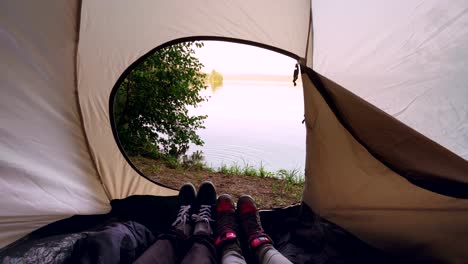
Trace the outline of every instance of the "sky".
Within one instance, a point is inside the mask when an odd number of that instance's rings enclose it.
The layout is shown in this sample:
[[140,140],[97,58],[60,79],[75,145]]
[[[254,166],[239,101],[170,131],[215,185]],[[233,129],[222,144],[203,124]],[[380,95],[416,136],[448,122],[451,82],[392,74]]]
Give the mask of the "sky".
[[228,75],[241,74],[289,75],[293,74],[295,63],[296,65],[296,60],[282,54],[265,49],[248,45],[218,41],[203,41],[205,45],[201,48],[195,48],[196,54],[200,61],[205,66],[201,71],[208,73],[214,69],[222,74]]

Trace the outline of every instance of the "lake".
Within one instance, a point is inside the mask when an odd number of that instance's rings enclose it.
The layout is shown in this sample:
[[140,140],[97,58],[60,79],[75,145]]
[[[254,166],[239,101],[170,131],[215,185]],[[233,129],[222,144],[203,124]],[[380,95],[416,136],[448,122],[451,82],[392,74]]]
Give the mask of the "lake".
[[204,96],[209,97],[208,101],[202,103],[200,107],[190,109],[190,114],[199,115],[209,115],[204,124],[206,128],[197,132],[205,143],[203,147],[191,146],[189,153],[199,150],[203,151],[206,164],[216,169],[223,164],[228,165],[236,164],[242,167],[248,164],[257,168],[263,165],[266,170],[274,172],[280,169],[293,170],[299,170],[300,174],[304,175],[305,151],[305,125],[301,123],[304,118],[303,93],[301,82],[295,88],[291,81],[264,81],[242,80],[224,80],[223,85],[214,89],[210,87],[200,93]]

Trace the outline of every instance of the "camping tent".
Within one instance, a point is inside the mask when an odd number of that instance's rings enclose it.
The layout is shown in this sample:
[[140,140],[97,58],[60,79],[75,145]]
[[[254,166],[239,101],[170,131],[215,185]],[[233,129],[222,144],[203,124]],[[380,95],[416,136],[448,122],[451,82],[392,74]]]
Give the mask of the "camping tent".
[[271,49],[298,59],[301,65],[307,134],[306,175],[303,202],[323,217],[343,227],[364,241],[395,256],[424,256],[434,259],[453,262],[468,259],[468,123],[468,2],[461,0],[446,2],[440,1],[367,0],[345,1],[330,0],[274,1],[261,0],[243,1],[184,1],[180,0],[104,1],[37,1],[9,0],[0,2],[0,179],[2,190],[0,194],[0,247],[5,246],[34,230],[58,220],[75,215],[105,214],[111,210],[110,201],[137,195],[172,196],[176,191],[154,183],[141,176],[127,161],[120,148],[111,124],[110,103],[114,86],[128,68],[151,51],[180,41],[217,39],[249,44]]

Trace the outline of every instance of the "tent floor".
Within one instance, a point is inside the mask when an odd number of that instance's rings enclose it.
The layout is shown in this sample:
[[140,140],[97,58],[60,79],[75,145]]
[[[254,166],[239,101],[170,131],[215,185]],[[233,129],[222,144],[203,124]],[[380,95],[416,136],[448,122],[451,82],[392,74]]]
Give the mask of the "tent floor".
[[[112,210],[109,214],[86,216],[77,215],[48,225],[35,231],[12,244],[0,250],[0,263],[72,263],[81,262],[86,250],[94,246],[89,243],[83,243],[92,236],[108,229],[109,225],[115,226],[122,223],[133,240],[141,240],[139,244],[141,248],[128,254],[128,245],[124,245],[124,239],[117,241],[111,241],[105,251],[121,253],[115,259],[115,263],[125,263],[130,262],[149,246],[145,239],[149,236],[156,235],[170,228],[173,218],[177,213],[177,197],[133,196],[124,199],[111,201]],[[293,206],[260,212],[262,223],[266,232],[272,237],[278,250],[295,263],[377,263],[394,262],[380,251],[370,246],[338,226],[318,216],[306,204],[299,204]],[[122,255],[122,250],[127,250],[127,255]],[[93,251],[99,250],[93,247]]]

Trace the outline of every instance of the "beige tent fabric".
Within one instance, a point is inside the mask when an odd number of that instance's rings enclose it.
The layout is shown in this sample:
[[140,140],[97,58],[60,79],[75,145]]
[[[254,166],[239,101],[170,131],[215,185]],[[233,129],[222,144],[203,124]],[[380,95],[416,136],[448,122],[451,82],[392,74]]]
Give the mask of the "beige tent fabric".
[[78,91],[86,132],[88,136],[92,153],[102,180],[111,199],[124,198],[129,195],[138,194],[171,195],[176,193],[172,190],[155,185],[136,173],[125,160],[118,148],[110,127],[109,112],[109,98],[112,89],[123,72],[136,60],[154,48],[182,37],[206,36],[225,37],[246,40],[276,47],[303,57],[305,53],[310,11],[310,0],[294,1],[280,1],[273,4],[269,0],[253,1],[224,1],[214,0],[199,2],[176,0],[155,1],[151,0],[137,1],[93,1],[83,0],[78,57]]
[[313,0],[314,48],[313,67],[315,71],[341,85],[461,157],[468,161],[468,89],[466,85],[468,73],[468,1],[464,0],[443,1],[435,0],[356,0],[352,1],[332,0]]
[[415,179],[429,181],[435,185],[442,184],[439,180],[450,180],[454,182],[468,184],[468,161],[458,156],[403,124],[389,115],[371,105],[352,93],[335,83],[320,75],[321,81],[336,106],[344,121],[353,131],[354,135],[364,142],[369,149],[378,154],[380,158],[400,171],[405,171],[404,175]]
[[392,254],[411,259],[426,259],[439,260],[452,263],[468,260],[468,253],[463,245],[468,245],[468,201],[440,195],[415,186],[399,175],[390,170],[377,160],[361,146],[339,122],[307,75],[303,74],[305,109],[307,132],[306,180],[303,200],[322,216],[340,225],[367,242]]
[[[224,37],[261,43],[304,57],[308,48],[308,64],[325,76],[337,81],[379,107],[466,159],[467,141],[467,98],[466,79],[468,52],[467,2],[462,0],[452,1],[447,5],[441,1],[365,0],[351,2],[332,0],[314,0],[314,28],[309,28],[311,1],[229,1],[209,0],[202,2],[177,0],[107,1],[69,1],[49,0],[39,1],[7,0],[0,3],[0,85],[2,92],[0,99],[0,175],[0,248],[44,224],[76,214],[98,214],[109,212],[109,201],[137,194],[174,195],[176,191],[156,185],[142,177],[129,165],[118,148],[110,126],[109,103],[111,91],[121,74],[136,60],[154,48],[180,38],[201,36]],[[307,130],[306,186],[303,200],[323,216],[346,228],[364,240],[391,253],[412,258],[432,257],[449,262],[461,262],[468,259],[468,252],[462,247],[468,243],[468,201],[439,195],[415,186],[390,170],[368,153],[337,120],[307,76],[303,76]],[[306,40],[314,31],[313,42]],[[464,177],[455,176],[458,181],[466,181]]]
[[78,16],[79,7],[77,1],[48,0],[44,1],[0,1],[0,125],[0,248],[31,231],[51,222],[77,214],[97,214],[109,212],[109,200],[104,191],[90,156],[80,118],[75,86],[75,56],[77,41]]

